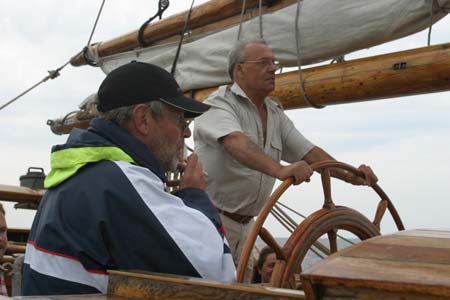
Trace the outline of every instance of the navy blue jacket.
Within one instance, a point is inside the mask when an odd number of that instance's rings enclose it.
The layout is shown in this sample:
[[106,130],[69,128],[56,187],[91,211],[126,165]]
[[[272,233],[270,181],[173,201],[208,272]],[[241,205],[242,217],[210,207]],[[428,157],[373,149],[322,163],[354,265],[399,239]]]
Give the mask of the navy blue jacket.
[[164,190],[165,175],[159,163],[145,145],[112,123],[99,119],[94,119],[89,130],[73,129],[66,144],[53,146],[51,159],[52,169],[44,182],[48,190],[42,200],[33,223],[26,250],[24,270],[23,295],[51,295],[64,294],[107,293],[108,269],[138,270],[185,275],[227,282],[234,281],[235,269],[229,249],[223,235],[222,223],[206,192],[193,188],[184,189],[173,195]]

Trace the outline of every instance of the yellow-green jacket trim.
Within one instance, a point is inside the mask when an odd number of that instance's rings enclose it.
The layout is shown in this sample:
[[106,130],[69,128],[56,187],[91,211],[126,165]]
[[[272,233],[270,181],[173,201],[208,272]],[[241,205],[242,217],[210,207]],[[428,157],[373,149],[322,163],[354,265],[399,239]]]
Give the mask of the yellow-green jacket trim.
[[110,146],[103,147],[85,147],[64,149],[51,153],[51,170],[45,179],[44,184],[44,188],[48,189],[56,186],[67,179],[71,177],[81,168],[87,164],[93,162],[97,162],[102,160],[123,161],[134,163],[134,160],[126,153],[118,147]]

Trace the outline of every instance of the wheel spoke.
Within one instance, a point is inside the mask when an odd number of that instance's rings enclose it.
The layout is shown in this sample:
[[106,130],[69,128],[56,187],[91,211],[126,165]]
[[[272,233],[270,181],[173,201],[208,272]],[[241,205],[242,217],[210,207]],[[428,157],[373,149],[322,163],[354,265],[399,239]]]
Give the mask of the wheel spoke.
[[334,206],[331,195],[331,189],[330,170],[326,168],[322,170],[321,174],[322,184],[324,195],[324,203],[323,208],[333,208]]
[[378,230],[367,217],[352,209],[341,206],[337,206],[331,209],[325,208],[319,210],[310,215],[307,219],[299,225],[285,244],[285,248],[291,248],[292,250],[289,254],[282,280],[281,286],[289,282],[303,262],[308,252],[315,243],[326,234],[330,245],[330,252],[335,253],[338,249],[337,244],[338,230],[343,230],[351,233],[361,240],[363,240],[380,234]]
[[386,210],[388,205],[388,201],[385,199],[383,199],[379,202],[374,219],[372,223],[379,229],[380,229],[380,224]]
[[327,232],[330,248],[330,252],[333,253],[337,252],[338,251],[337,242],[337,229],[333,229],[329,231],[328,230],[328,234]]
[[237,282],[243,282],[244,277],[247,264],[256,241],[256,239],[270,211],[274,205],[289,186],[291,186],[293,182],[293,178],[289,177],[274,191],[260,212],[248,235],[247,240],[245,244],[241,253],[241,257],[237,267],[236,274],[236,278]]
[[277,259],[286,260],[285,254],[284,253],[282,249],[276,241],[274,237],[272,236],[268,230],[263,227],[262,227],[259,233],[259,235],[264,242],[270,247],[273,249],[276,254]]

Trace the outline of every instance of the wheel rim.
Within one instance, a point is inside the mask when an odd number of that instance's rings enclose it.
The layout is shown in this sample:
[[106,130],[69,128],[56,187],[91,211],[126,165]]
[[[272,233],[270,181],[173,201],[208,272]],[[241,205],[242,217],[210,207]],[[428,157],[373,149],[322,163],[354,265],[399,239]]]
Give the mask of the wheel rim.
[[[341,218],[350,217],[351,221],[347,221],[341,224],[337,223],[337,229],[347,229],[362,240],[380,234],[380,224],[386,210],[388,210],[393,218],[398,230],[405,230],[402,221],[392,202],[380,187],[376,184],[371,186],[380,199],[373,222],[371,222],[363,215],[353,209],[339,206],[335,207],[331,197],[330,168],[341,168],[363,178],[363,173],[359,170],[347,164],[337,161],[332,160],[315,163],[310,166],[315,171],[321,171],[321,175],[324,197],[324,208],[317,211],[307,218],[309,221],[305,223],[306,219],[295,229],[283,248],[277,244],[269,232],[262,227],[272,208],[283,194],[293,183],[293,179],[289,178],[280,184],[270,197],[262,209],[255,222],[249,234],[241,255],[237,270],[237,282],[243,282],[245,272],[251,252],[255,244],[258,235],[262,232],[273,241],[270,246],[274,249],[277,256],[277,272],[274,271],[272,277],[276,276],[278,278],[272,278],[270,285],[279,287],[287,282],[294,264],[298,266],[298,259],[294,259],[295,254],[301,254],[302,249],[296,248],[301,239],[305,239],[302,233],[308,230],[307,225],[311,223],[313,218],[326,221],[333,216]],[[365,229],[361,232],[357,224],[359,224]],[[319,217],[318,214],[323,214],[327,217]],[[340,215],[345,212],[344,216]]]
[[[286,242],[284,248],[289,252],[282,275],[278,278],[272,278],[273,285],[279,287],[287,287],[294,276],[295,270],[301,269],[301,265],[308,251],[317,240],[332,230],[344,230],[352,233],[361,240],[364,240],[381,234],[377,227],[371,223],[371,221],[357,211],[346,207],[338,206],[332,209],[324,208],[319,210],[312,214],[299,225]],[[333,254],[336,251],[331,251]]]

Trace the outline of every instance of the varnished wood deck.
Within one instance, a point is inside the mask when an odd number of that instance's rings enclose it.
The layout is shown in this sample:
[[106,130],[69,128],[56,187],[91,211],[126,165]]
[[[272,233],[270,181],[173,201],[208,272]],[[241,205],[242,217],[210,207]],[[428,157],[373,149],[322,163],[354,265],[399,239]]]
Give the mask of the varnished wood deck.
[[348,248],[333,255],[313,266],[302,274],[302,283],[308,299],[388,299],[450,299],[450,231],[414,230],[400,232],[392,235],[376,237]]
[[53,296],[38,296],[16,297],[12,298],[0,296],[0,300],[7,300],[16,299],[31,300],[29,299],[36,300],[130,300],[130,298],[123,297],[119,296],[109,295],[94,294],[92,295],[75,295]]
[[115,271],[111,271],[109,281],[108,294],[120,296],[125,296],[137,299],[174,300],[233,300],[237,299],[242,300],[273,300],[277,299],[282,300],[305,299],[304,293],[299,291],[242,284],[228,284],[195,278],[172,275],[149,273],[135,273]]
[[165,300],[259,300],[292,300],[305,299],[304,293],[299,291],[242,284],[228,284],[195,278],[172,275],[152,273],[109,271],[108,295],[80,295],[17,297],[9,298],[0,296],[0,300],[12,299],[35,300],[128,300],[132,299]]

